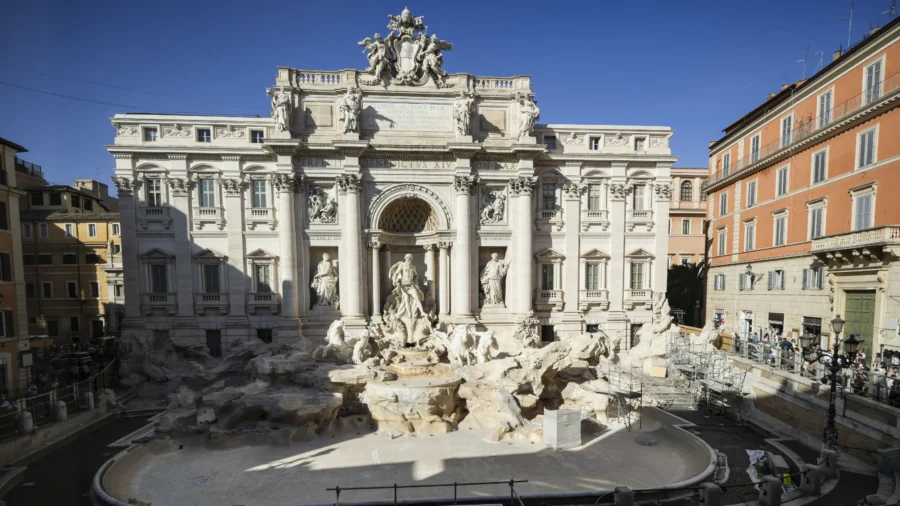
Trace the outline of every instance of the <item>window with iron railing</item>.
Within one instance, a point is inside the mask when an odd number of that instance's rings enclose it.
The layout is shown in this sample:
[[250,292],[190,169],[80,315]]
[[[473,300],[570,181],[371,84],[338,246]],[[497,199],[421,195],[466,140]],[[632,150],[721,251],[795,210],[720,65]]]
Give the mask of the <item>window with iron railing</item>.
[[866,67],[865,72],[865,98],[864,103],[869,104],[881,97],[882,81],[881,82],[882,70],[882,65],[883,61],[879,60]]
[[818,103],[818,128],[822,128],[831,122],[831,117],[833,93],[831,90],[819,96]]

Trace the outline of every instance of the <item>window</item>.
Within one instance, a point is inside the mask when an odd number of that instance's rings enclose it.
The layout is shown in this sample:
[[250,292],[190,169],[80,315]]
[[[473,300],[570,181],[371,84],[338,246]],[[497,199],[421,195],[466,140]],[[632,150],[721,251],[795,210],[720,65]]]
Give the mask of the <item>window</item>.
[[692,201],[692,191],[693,187],[691,181],[685,181],[681,183],[680,201]]
[[52,283],[48,281],[44,281],[46,282],[42,282],[42,297],[45,299],[51,299],[53,296],[52,287]]
[[88,237],[91,238],[96,238],[97,236],[97,225],[94,223],[89,223],[88,226]]
[[36,206],[42,206],[43,204],[43,193],[41,192],[35,192],[30,194],[30,201],[31,205]]
[[100,289],[98,281],[89,281],[89,298],[100,299]]
[[263,143],[264,141],[264,131],[260,130],[252,130],[250,131],[251,137],[251,143]]
[[721,291],[725,289],[725,274],[716,274],[714,277],[714,290]]
[[254,264],[253,274],[254,290],[258,293],[272,293],[271,280],[271,265],[267,264]]
[[217,329],[208,329],[206,332],[206,342],[210,355],[214,357],[222,357],[222,341],[221,330]]
[[600,184],[588,184],[588,210],[595,211],[601,209],[601,194],[602,188]]
[[144,142],[154,142],[158,140],[158,129],[154,127],[146,127],[143,129],[144,137]]
[[37,317],[28,317],[28,324],[31,325],[37,325],[38,323]]
[[828,153],[827,150],[821,150],[813,154],[813,171],[812,180],[814,184],[822,182],[826,179],[827,161],[827,157]]
[[78,290],[76,281],[67,281],[66,284],[67,298],[71,299],[78,298]]
[[72,238],[74,235],[74,228],[73,224],[64,224],[65,237],[68,238]]
[[690,265],[691,263],[691,259],[689,255],[682,255],[681,261],[681,265],[686,266]]
[[883,61],[880,60],[868,66],[865,70],[865,88],[864,92],[865,100],[865,104],[869,104],[881,97],[881,88],[882,84],[881,80],[882,72],[882,65]]
[[41,265],[52,265],[52,255],[50,254],[39,254],[38,257],[38,264]]
[[723,156],[722,171],[725,176],[729,175],[730,171],[730,153],[725,153]]
[[87,253],[85,256],[85,263],[91,265],[98,264],[102,263],[102,260],[98,253]]
[[92,210],[93,205],[93,201],[87,198],[86,197],[83,201],[83,208],[86,210]]
[[147,184],[146,197],[147,205],[153,207],[157,207],[162,205],[162,180],[154,178],[155,179],[148,179]]
[[202,275],[203,293],[219,293],[222,291],[220,287],[220,265],[216,263],[208,263],[203,264]]
[[786,239],[786,231],[787,217],[784,215],[775,217],[774,223],[774,237],[773,242],[774,246],[784,246]]
[[119,236],[121,235],[121,231],[120,224],[118,223],[112,223],[112,235],[115,236]]
[[644,263],[631,263],[631,289],[644,289]]
[[150,264],[150,289],[151,293],[161,294],[162,293],[168,293],[167,264]]
[[264,208],[268,207],[267,196],[267,186],[265,180],[252,180],[252,208]]
[[554,284],[554,264],[545,263],[541,265],[541,290],[553,290],[555,285]]
[[589,140],[589,149],[592,150],[600,150],[601,146],[600,141],[601,143],[601,138],[599,137],[591,137]]
[[634,185],[633,198],[633,210],[644,210],[646,206],[646,185],[640,184]]
[[543,135],[543,141],[545,145],[547,150],[553,150],[557,149],[557,139],[555,135]]
[[690,219],[683,219],[682,222],[682,234],[685,235],[690,235],[691,231],[691,223]]
[[23,264],[27,266],[35,265],[35,259],[34,255],[30,254],[23,254]]
[[57,319],[46,320],[47,330],[47,335],[50,337],[59,337],[59,323]]
[[825,206],[820,206],[810,209],[810,239],[814,239],[822,237],[824,234],[824,220]]
[[0,202],[0,230],[9,230],[8,213],[7,206],[6,202]]
[[556,208],[556,183],[542,183],[542,192],[541,209],[546,211],[555,210]]
[[73,265],[77,264],[77,258],[76,254],[70,253],[66,253],[64,254],[63,255],[63,264],[68,265]]
[[117,255],[121,253],[121,244],[115,242],[112,246],[112,253],[113,255]]
[[755,223],[751,222],[749,223],[745,223],[745,236],[744,251],[751,251],[755,249]]
[[786,166],[778,169],[777,174],[777,181],[776,196],[781,196],[786,194],[788,190],[788,167]]
[[35,284],[32,282],[27,282],[26,285],[26,298],[29,299],[34,299],[36,294],[35,293]]
[[854,207],[854,230],[863,230],[872,227],[872,211],[874,195],[870,193],[871,194],[861,195],[855,198]]
[[875,163],[875,140],[876,130],[873,128],[859,134],[858,143],[858,159],[857,168],[861,168],[866,167]]
[[54,206],[62,206],[62,194],[59,192],[50,192],[49,195],[49,205]]
[[210,178],[200,179],[200,206],[206,208],[215,207],[215,181]]
[[271,344],[273,339],[273,334],[272,329],[257,329],[257,338],[264,342],[264,343]]
[[759,160],[760,152],[760,135],[758,134],[751,138],[750,146],[750,162],[753,163],[757,162]]
[[720,194],[719,211],[719,217],[723,216],[727,214],[727,194],[728,193],[724,192]]
[[718,255],[721,256],[726,254],[726,245],[727,231],[723,229],[717,232],[718,250]]
[[645,149],[645,143],[646,139],[643,137],[635,137],[634,145],[635,149],[635,151],[639,152],[643,152]]
[[802,289],[807,290],[819,290],[823,289],[824,267],[814,267],[812,268],[803,269],[802,282]]
[[211,142],[211,129],[197,129],[197,142],[207,143]]
[[792,114],[782,119],[781,126],[781,146],[782,148],[786,147],[790,145],[792,141]]
[[748,208],[756,205],[757,201],[757,179],[752,181],[748,182],[747,189],[747,206]]
[[73,331],[79,331],[80,329],[80,320],[79,316],[70,316],[69,318],[70,330]]
[[20,226],[22,226],[22,232],[23,238],[31,238],[32,236],[32,225],[29,223],[24,223]]
[[0,253],[0,281],[7,282],[12,282],[12,275],[11,256],[7,253]]
[[41,238],[47,238],[48,236],[48,225],[45,223],[40,223],[39,226],[39,234]]
[[707,200],[707,195],[705,190],[703,187],[703,185],[701,185],[700,192],[700,201],[702,202],[706,202]]
[[71,201],[71,206],[77,209],[81,207],[81,201],[80,197],[73,195],[72,194]]
[[586,275],[585,286],[587,290],[597,290],[601,289],[600,274],[602,266],[601,263],[594,262],[586,264]]
[[745,272],[741,272],[738,276],[739,284],[739,290],[752,290],[755,279],[754,275]]
[[829,91],[819,96],[818,103],[818,128],[823,128],[831,123],[831,117],[833,97],[833,91]]
[[0,325],[0,331],[2,331],[3,335],[2,337],[7,338],[15,337],[16,334],[15,329],[13,311],[11,310],[4,310],[0,312],[0,317],[2,317],[2,325]]
[[768,271],[768,290],[784,290],[785,286],[785,270],[779,270]]
[[123,285],[117,284],[113,286],[114,290],[114,297],[118,298],[123,296]]

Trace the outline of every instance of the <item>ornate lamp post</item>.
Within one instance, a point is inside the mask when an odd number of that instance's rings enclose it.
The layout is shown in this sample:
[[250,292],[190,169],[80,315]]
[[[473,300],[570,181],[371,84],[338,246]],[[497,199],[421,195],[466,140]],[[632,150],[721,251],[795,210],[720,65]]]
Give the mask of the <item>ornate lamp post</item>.
[[[838,314],[831,322],[832,328],[835,333],[834,347],[830,367],[830,375],[831,389],[828,416],[827,424],[823,432],[823,442],[827,447],[832,448],[836,446],[838,438],[838,430],[835,423],[836,415],[836,394],[837,374],[841,369],[841,365],[838,359],[838,355],[841,347],[841,342],[839,338],[845,322]],[[851,357],[856,354],[862,341],[852,336],[843,343],[845,352]]]

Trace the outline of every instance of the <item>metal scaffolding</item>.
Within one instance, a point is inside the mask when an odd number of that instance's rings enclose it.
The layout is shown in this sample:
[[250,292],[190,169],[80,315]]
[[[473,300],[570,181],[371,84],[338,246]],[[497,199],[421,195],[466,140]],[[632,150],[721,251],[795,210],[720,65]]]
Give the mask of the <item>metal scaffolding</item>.
[[670,332],[666,344],[667,367],[674,385],[677,389],[690,395],[694,406],[698,408],[705,408],[709,413],[724,414],[736,399],[742,398],[742,394],[746,371],[736,366],[731,358],[726,352],[709,347],[706,343],[694,344],[689,336],[679,332]]
[[634,417],[638,417],[639,427],[641,427],[640,414],[643,403],[644,382],[642,368],[639,366],[623,367],[608,361],[605,373],[608,389],[607,394],[611,400],[607,408],[607,418],[623,423],[627,430],[631,430]]

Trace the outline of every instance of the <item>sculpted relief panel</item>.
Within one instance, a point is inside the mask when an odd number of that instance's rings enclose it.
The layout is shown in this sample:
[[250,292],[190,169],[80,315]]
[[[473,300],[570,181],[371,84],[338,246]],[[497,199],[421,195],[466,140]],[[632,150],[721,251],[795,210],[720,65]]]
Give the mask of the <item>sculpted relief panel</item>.
[[363,130],[374,131],[405,131],[428,132],[450,132],[454,131],[453,120],[453,105],[448,103],[412,103],[367,101],[361,113],[361,125]]

